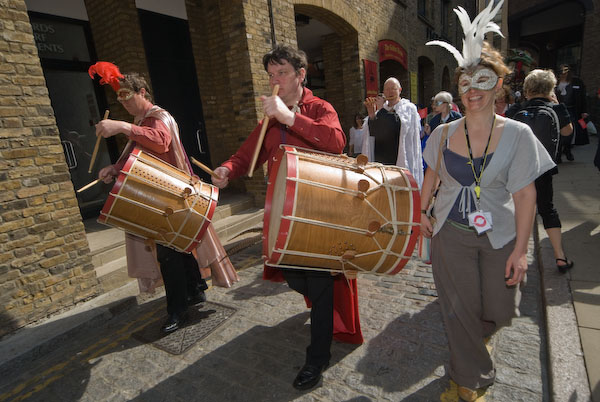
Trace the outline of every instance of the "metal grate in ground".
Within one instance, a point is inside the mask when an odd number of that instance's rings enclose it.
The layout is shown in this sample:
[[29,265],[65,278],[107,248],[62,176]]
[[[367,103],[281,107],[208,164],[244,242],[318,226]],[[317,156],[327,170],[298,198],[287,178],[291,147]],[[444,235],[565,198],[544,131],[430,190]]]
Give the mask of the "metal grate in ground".
[[162,324],[166,321],[167,317],[163,309],[156,313],[165,317],[156,320],[139,331],[132,334],[133,338],[141,342],[151,344],[155,347],[171,354],[178,355],[183,353],[193,345],[207,336],[228,319],[237,311],[234,308],[212,302],[206,302],[199,305],[188,308],[188,319],[184,327],[170,334],[165,335],[161,330]]

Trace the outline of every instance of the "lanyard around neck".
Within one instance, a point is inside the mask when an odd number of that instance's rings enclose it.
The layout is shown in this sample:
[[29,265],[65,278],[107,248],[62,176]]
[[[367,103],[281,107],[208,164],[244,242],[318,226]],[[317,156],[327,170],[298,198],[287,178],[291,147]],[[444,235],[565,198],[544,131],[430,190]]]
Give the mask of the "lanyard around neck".
[[471,167],[476,186],[475,187],[475,192],[478,202],[480,198],[481,187],[480,186],[481,178],[486,165],[488,150],[491,141],[493,130],[495,126],[496,118],[495,113],[494,115],[492,125],[484,152],[482,164],[480,166],[479,170],[479,174],[477,174],[474,164],[474,160],[471,146],[468,133],[466,117],[464,123],[464,127],[466,142],[468,147],[469,155],[469,161],[468,163]]

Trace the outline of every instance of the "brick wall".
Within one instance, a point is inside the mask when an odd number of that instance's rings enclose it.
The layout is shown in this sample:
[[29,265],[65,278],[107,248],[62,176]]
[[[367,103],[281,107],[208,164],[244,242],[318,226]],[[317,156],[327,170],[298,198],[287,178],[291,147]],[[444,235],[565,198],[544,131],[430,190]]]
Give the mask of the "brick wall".
[[[148,71],[147,63],[140,26],[138,12],[134,0],[85,0],[86,7],[97,56],[99,61],[108,61],[114,63],[119,67],[120,71],[125,73],[136,72],[144,76],[151,88],[152,85]],[[116,93],[106,84],[103,88],[106,94],[109,105],[111,119],[133,121],[131,116],[116,99]],[[125,143],[122,136],[118,136],[119,143]]]
[[91,261],[83,225],[61,144],[24,1],[20,0],[0,0],[0,336],[35,320],[98,294],[100,290]]
[[581,77],[586,86],[588,97],[592,104],[597,104],[596,93],[600,87],[600,76],[598,73],[598,61],[600,61],[600,44],[597,39],[600,35],[600,0],[594,0],[594,11],[586,13],[583,29],[583,41],[581,67]]

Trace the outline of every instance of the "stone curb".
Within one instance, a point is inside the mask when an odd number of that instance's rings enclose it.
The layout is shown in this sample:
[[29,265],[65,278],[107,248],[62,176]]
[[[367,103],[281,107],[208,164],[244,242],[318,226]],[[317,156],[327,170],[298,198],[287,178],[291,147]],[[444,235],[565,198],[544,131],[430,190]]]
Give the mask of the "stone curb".
[[537,218],[534,227],[535,250],[539,266],[541,280],[543,305],[545,310],[548,356],[549,386],[552,401],[591,401],[591,395],[578,326],[570,287],[567,281],[569,273],[560,274],[556,268],[552,248],[542,246],[542,242],[545,238],[540,238],[540,233],[545,234],[543,226],[537,222]]

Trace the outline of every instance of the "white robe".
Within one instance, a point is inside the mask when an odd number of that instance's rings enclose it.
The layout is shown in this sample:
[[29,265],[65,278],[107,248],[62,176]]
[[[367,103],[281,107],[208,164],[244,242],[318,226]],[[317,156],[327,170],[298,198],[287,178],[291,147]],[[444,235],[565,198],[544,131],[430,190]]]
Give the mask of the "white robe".
[[[391,108],[386,101],[383,107],[387,110],[393,109],[399,117],[401,121],[401,126],[396,166],[407,168],[411,173],[417,183],[419,188],[421,188],[424,174],[420,136],[420,118],[416,106],[407,99],[403,98]],[[371,162],[375,151],[371,148],[372,144],[369,140],[370,136],[367,117],[363,126],[364,133],[363,140],[362,153],[368,156]]]

